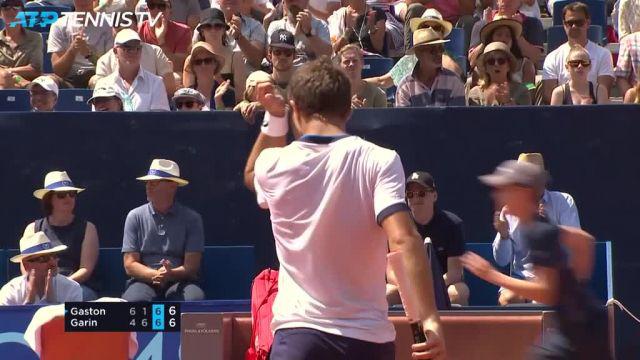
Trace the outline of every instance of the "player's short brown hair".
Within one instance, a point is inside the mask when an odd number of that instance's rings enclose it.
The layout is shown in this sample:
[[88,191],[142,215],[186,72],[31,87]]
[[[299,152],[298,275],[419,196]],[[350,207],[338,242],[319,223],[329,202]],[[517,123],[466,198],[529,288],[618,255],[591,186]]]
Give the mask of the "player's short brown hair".
[[309,116],[316,114],[327,117],[337,116],[342,117],[347,116],[351,108],[351,87],[349,79],[340,69],[336,68],[328,57],[324,56],[319,59],[312,61],[302,66],[293,76],[288,86],[288,98],[294,101],[297,107],[304,115]]

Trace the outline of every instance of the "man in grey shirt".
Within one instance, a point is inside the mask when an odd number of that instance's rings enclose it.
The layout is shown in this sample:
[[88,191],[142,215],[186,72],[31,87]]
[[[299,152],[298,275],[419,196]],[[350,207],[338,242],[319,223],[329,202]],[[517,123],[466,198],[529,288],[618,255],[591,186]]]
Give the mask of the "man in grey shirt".
[[86,88],[90,79],[95,73],[95,67],[98,58],[113,47],[113,36],[111,28],[106,21],[98,26],[82,26],[86,17],[90,16],[95,19],[96,14],[93,10],[92,2],[85,0],[74,0],[75,12],[61,17],[51,26],[48,41],[47,51],[52,54],[51,58],[54,73],[68,82],[74,87],[81,88]]
[[174,201],[178,186],[186,186],[189,182],[181,178],[178,165],[171,160],[154,159],[147,175],[137,179],[145,182],[147,198],[149,202],[130,211],[125,222],[123,244],[122,249],[126,273],[131,277],[122,298],[131,302],[161,300],[195,301],[204,299],[204,292],[197,284],[202,255],[204,248],[204,232],[201,216],[193,210]]

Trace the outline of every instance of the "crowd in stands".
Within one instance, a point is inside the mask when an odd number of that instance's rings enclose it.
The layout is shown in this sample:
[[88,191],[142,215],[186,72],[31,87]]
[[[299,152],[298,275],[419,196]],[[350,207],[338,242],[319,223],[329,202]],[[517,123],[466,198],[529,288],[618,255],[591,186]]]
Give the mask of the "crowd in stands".
[[[270,81],[285,97],[288,80],[302,63],[327,55],[350,76],[354,108],[388,107],[534,105],[636,103],[640,101],[638,76],[640,69],[640,0],[602,0],[602,8],[573,2],[522,0],[448,0],[444,1],[328,0],[216,0],[212,1],[180,0],[45,0],[0,0],[0,13],[4,27],[0,34],[0,89],[29,89],[33,111],[53,111],[60,88],[87,88],[95,91],[89,102],[93,111],[236,110],[250,123],[262,105],[250,96],[257,81]],[[18,14],[26,9],[37,10],[39,6],[63,6],[74,12],[59,17],[46,32],[22,21]],[[147,17],[132,17],[132,22],[80,26],[75,18],[80,13],[133,13],[149,12]],[[554,5],[562,5],[560,16],[566,39],[561,45],[550,42],[542,21],[554,13]],[[374,62],[387,59],[385,71],[363,78]],[[601,38],[593,38],[589,33],[594,26],[600,26]],[[611,24],[594,24],[604,14]],[[603,47],[608,42],[620,42],[618,47]],[[44,70],[49,57],[51,66],[48,73]],[[618,48],[613,57],[610,48]]]

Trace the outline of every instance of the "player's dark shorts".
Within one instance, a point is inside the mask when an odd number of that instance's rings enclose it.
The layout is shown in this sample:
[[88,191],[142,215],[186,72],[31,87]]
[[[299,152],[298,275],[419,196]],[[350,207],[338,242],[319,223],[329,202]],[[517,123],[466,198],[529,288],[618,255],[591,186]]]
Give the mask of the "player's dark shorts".
[[313,329],[305,328],[278,329],[275,333],[270,355],[270,360],[354,360],[362,359],[375,360],[393,360],[395,357],[395,347],[393,342],[383,343],[374,343],[356,339],[327,333]]

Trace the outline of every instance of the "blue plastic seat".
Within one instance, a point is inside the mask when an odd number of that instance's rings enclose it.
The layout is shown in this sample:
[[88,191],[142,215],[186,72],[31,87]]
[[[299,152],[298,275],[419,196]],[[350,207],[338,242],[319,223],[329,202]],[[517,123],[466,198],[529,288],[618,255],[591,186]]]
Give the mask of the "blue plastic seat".
[[451,40],[444,44],[446,51],[454,58],[462,56],[462,57],[466,57],[465,50],[465,36],[464,29],[460,28],[453,28],[447,39]]
[[362,71],[362,78],[368,78],[373,77],[380,76],[385,74],[391,70],[394,64],[393,59],[389,58],[380,57],[374,56],[369,56],[364,58],[364,65]]
[[31,109],[30,104],[29,92],[27,90],[19,89],[5,89],[0,91],[0,111],[28,111]]
[[53,73],[53,69],[52,65],[51,54],[48,53],[48,44],[47,46],[48,37],[49,33],[41,33],[43,42],[43,63],[42,72],[46,74],[51,73]]
[[[606,13],[606,2],[602,0],[579,0],[588,6],[591,20],[591,25],[598,25],[605,29],[607,24]],[[564,6],[577,1],[575,0],[564,0],[555,2],[553,6],[553,25],[563,25],[563,11]]]
[[[559,25],[560,26],[553,26],[547,29],[547,42],[548,46],[547,50],[549,53],[554,50],[566,42],[567,42],[567,36],[563,26]],[[597,25],[591,25],[588,30],[588,39],[596,43],[601,45],[603,41],[603,31],[601,26]]]
[[91,111],[91,106],[87,104],[87,100],[91,98],[93,92],[89,89],[60,89],[58,99],[55,109],[57,111]]

